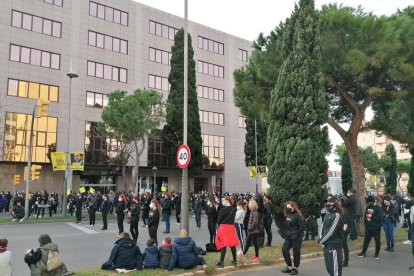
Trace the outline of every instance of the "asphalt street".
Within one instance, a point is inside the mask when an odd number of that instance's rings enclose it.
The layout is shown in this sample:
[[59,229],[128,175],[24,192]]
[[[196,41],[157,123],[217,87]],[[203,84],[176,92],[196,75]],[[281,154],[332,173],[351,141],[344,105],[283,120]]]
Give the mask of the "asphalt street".
[[[11,263],[13,275],[20,275],[18,276],[30,275],[29,267],[23,261],[27,249],[36,249],[39,245],[37,240],[40,235],[46,233],[50,235],[53,242],[58,244],[62,259],[69,269],[73,271],[86,268],[100,267],[108,258],[118,233],[117,222],[113,220],[109,222],[107,231],[99,231],[102,226],[102,222],[97,220],[95,227],[89,227],[89,221],[85,218],[80,225],[70,222],[54,222],[34,223],[26,224],[17,222],[9,224],[0,225],[0,237],[6,237],[9,241],[9,249],[13,254]],[[203,215],[201,230],[193,230],[195,227],[195,221],[194,217],[190,217],[190,235],[196,242],[198,246],[205,248],[205,244],[209,242],[209,237],[206,218]],[[138,246],[143,250],[149,237],[147,229],[142,227],[142,221],[139,222],[139,229]],[[178,236],[180,226],[176,225],[176,221],[175,217],[171,217],[171,232],[169,235],[173,238]],[[163,240],[164,223],[160,222],[158,233],[159,243]],[[276,229],[273,223],[273,243],[280,243],[282,240],[280,236],[276,234]],[[129,224],[124,221],[124,229],[129,232]]]

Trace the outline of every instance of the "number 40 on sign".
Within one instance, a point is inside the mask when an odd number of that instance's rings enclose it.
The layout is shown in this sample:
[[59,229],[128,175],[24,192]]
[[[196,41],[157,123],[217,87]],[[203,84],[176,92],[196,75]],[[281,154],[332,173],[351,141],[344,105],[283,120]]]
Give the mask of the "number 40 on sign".
[[183,144],[178,149],[176,158],[177,160],[177,164],[179,168],[184,169],[187,167],[190,161],[191,157],[191,153],[189,148],[187,145]]

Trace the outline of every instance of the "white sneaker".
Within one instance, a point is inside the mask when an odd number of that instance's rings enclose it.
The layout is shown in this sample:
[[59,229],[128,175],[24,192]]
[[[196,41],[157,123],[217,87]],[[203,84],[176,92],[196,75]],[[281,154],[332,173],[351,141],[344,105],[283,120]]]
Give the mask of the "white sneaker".
[[405,241],[401,243],[408,245],[411,245],[412,242],[409,240]]
[[13,219],[12,222],[18,221],[17,220],[17,219]]
[[23,222],[24,220],[24,218],[20,219],[20,222]]

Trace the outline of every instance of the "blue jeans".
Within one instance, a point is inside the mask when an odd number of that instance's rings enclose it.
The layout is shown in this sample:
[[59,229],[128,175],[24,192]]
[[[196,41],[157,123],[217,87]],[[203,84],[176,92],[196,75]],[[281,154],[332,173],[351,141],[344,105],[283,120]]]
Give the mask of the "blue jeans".
[[170,232],[170,215],[168,214],[163,214],[163,219],[165,223],[166,228],[166,232]]
[[394,224],[391,220],[387,219],[384,219],[383,224],[383,228],[385,233],[387,244],[390,243],[394,244],[394,229],[395,225]]

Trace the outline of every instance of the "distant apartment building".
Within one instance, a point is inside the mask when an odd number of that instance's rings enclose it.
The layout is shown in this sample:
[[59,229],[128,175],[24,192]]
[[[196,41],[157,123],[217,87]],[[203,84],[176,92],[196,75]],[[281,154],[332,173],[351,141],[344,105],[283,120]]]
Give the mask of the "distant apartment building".
[[[32,111],[39,97],[50,101],[47,117],[34,120],[33,162],[43,166],[40,179],[31,183],[30,191],[45,189],[59,193],[63,191],[64,172],[53,172],[49,160],[49,152],[54,151],[62,152],[66,150],[69,108],[71,112],[69,151],[85,151],[85,171],[75,172],[73,178],[73,190],[83,187],[93,187],[99,190],[131,190],[134,186],[131,176],[132,168],[128,167],[124,178],[120,167],[109,163],[119,152],[118,142],[99,135],[96,128],[101,118],[102,109],[108,105],[107,94],[118,89],[131,92],[138,88],[146,88],[158,90],[167,99],[169,87],[170,56],[175,34],[183,25],[184,19],[130,0],[12,0],[0,2],[0,87],[1,91],[0,104],[0,190],[13,190],[13,175],[19,174],[23,180],[23,169],[27,161]],[[244,119],[233,101],[233,71],[247,64],[250,54],[251,42],[190,21],[189,26],[196,65],[197,90],[205,160],[205,169],[202,175],[195,177],[190,186],[192,191],[255,191],[255,186],[244,164],[244,152],[245,130]],[[162,142],[158,139],[148,139],[140,163],[141,189],[154,188],[153,166],[157,168],[156,174],[157,190],[164,186],[170,191],[181,191],[181,171],[176,166],[174,160],[168,160]],[[71,102],[69,106],[69,66],[80,76],[72,81]],[[24,191],[24,184],[22,180],[16,189]]]

